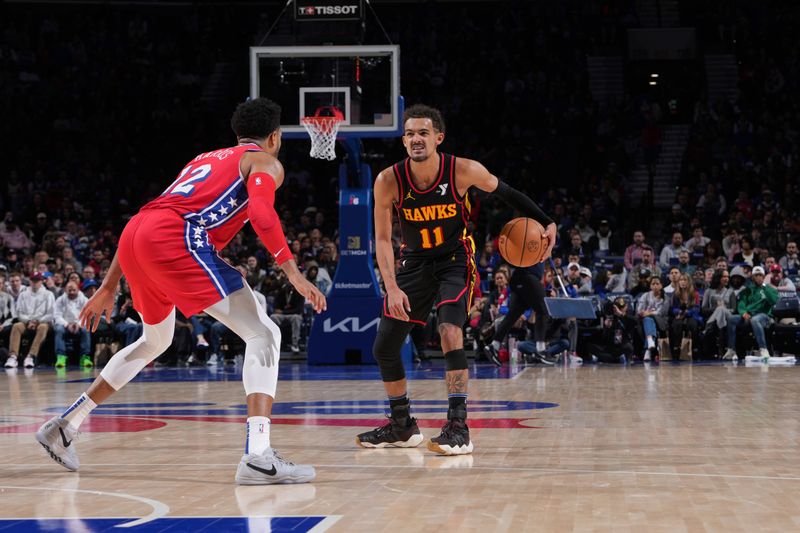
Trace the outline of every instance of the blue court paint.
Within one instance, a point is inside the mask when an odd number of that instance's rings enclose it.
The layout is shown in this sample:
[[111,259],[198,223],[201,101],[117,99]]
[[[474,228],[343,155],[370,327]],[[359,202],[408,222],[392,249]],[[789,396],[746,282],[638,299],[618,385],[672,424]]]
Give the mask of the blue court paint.
[[325,516],[298,516],[292,517],[247,518],[242,517],[164,517],[138,526],[127,528],[116,528],[117,525],[131,522],[133,518],[101,518],[67,519],[0,519],[0,530],[4,533],[20,533],[64,531],[80,531],[89,533],[130,531],[137,532],[211,532],[219,531],[247,533],[251,531],[249,521],[265,521],[254,525],[257,529],[260,525],[266,531],[266,520],[269,520],[269,530],[273,533],[301,533],[309,531],[323,520]]
[[[150,404],[104,404],[91,411],[95,415],[160,416],[246,416],[247,411],[246,405],[242,404],[227,406],[222,406],[206,403],[189,403],[173,404],[154,403]],[[309,415],[384,414],[388,405],[387,400],[285,402],[278,402],[273,405],[272,416],[288,415]],[[534,410],[557,407],[559,404],[543,402],[523,402],[499,400],[475,400],[467,402],[470,413]],[[442,413],[448,410],[448,400],[415,400],[411,398],[412,413]],[[50,407],[45,412],[60,412],[63,407]],[[167,408],[172,405],[185,408]]]
[[[378,367],[374,365],[344,365],[328,366],[308,365],[304,363],[281,363],[279,370],[279,380],[284,381],[308,381],[353,380],[381,381],[381,377]],[[185,382],[208,381],[242,381],[241,366],[220,366],[219,367],[159,368],[146,368],[131,381],[135,382]],[[506,366],[499,368],[491,364],[480,364],[472,363],[470,369],[470,379],[510,379],[520,373],[525,367],[513,367]],[[444,378],[445,365],[443,360],[423,363],[405,371],[409,380],[439,380]],[[68,383],[89,383],[95,380],[93,376],[79,379],[64,381]]]

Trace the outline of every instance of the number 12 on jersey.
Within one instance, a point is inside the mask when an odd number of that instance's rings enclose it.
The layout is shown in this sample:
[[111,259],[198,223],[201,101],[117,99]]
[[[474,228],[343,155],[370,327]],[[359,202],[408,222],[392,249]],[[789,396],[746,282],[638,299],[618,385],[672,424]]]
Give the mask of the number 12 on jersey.
[[[441,226],[433,228],[432,232],[427,228],[420,229],[421,238],[422,242],[422,246],[424,249],[428,249],[442,245],[444,242],[444,234]],[[433,241],[431,238],[431,232],[433,235]]]
[[[184,168],[178,177],[162,194],[162,196],[168,194],[177,194],[186,197],[190,196],[194,191],[196,184],[206,179],[212,170],[211,164],[205,164],[193,169],[191,165]],[[178,183],[188,174],[191,176],[182,183]]]

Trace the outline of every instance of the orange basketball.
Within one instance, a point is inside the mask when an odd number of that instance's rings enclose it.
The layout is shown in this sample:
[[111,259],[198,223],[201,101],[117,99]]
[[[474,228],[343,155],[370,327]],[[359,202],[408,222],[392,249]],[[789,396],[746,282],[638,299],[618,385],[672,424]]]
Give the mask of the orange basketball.
[[549,239],[545,232],[545,228],[538,221],[524,217],[519,217],[508,222],[501,231],[498,241],[499,252],[506,261],[514,266],[525,267],[531,266],[540,262],[544,259],[544,255],[549,245]]

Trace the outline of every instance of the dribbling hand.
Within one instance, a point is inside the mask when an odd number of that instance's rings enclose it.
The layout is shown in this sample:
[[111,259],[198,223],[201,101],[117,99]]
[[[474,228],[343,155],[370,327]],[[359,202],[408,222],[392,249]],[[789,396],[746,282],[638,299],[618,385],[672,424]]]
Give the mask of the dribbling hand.
[[542,255],[542,260],[546,259],[551,257],[552,251],[556,243],[557,237],[557,227],[555,223],[552,223],[547,226],[545,230],[545,234],[548,238],[549,243],[547,248],[543,256]]
[[410,304],[407,296],[404,291],[399,288],[387,291],[387,307],[391,316],[406,321],[410,320],[407,313],[411,312]]
[[82,327],[92,332],[97,330],[101,318],[103,314],[110,323],[115,301],[115,290],[101,286],[94,295],[90,298],[81,311],[79,315],[79,321]]

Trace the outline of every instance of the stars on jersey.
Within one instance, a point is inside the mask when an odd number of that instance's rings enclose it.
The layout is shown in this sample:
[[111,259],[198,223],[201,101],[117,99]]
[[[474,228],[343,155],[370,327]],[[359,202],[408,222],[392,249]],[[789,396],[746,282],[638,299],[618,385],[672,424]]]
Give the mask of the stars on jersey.
[[194,232],[193,238],[195,241],[195,248],[203,248],[204,244],[203,240],[207,240],[207,236],[204,229],[200,227],[193,228],[193,234]]
[[244,181],[240,176],[231,186],[210,203],[202,210],[184,215],[185,219],[210,231],[224,224],[245,208],[248,202],[247,192]]

